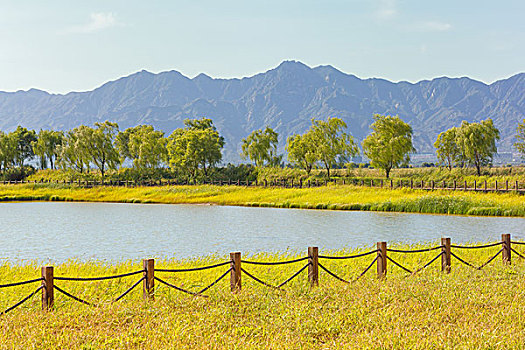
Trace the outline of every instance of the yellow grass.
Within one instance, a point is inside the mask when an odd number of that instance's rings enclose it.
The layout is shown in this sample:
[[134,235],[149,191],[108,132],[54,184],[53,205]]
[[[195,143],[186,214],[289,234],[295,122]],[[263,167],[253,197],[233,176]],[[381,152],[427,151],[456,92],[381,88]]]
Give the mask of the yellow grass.
[[[101,282],[74,282],[56,281],[57,285],[78,296],[101,304],[96,307],[84,306],[57,293],[55,308],[52,312],[41,312],[39,298],[35,297],[18,309],[0,317],[0,348],[43,349],[119,349],[126,348],[149,349],[286,349],[290,348],[321,349],[407,349],[499,349],[522,348],[525,337],[525,265],[514,256],[513,266],[503,266],[499,257],[485,270],[477,271],[453,262],[451,275],[439,272],[439,260],[419,274],[408,275],[390,263],[387,280],[377,280],[373,268],[363,279],[351,284],[343,284],[320,271],[320,286],[310,290],[305,272],[280,291],[268,289],[243,276],[243,290],[235,295],[230,292],[227,278],[209,291],[208,298],[190,296],[156,284],[155,302],[143,302],[141,286],[115,305],[108,302],[141,276],[136,276]],[[72,261],[55,267],[55,275],[82,276],[100,276],[140,269],[140,262],[125,262],[115,265]],[[156,273],[169,281],[192,290],[198,290],[226,270],[228,266],[200,272],[172,274]],[[291,265],[273,267],[242,265],[245,269],[263,279],[275,284],[285,279],[302,266],[304,261]],[[369,256],[354,260],[336,261],[322,261],[325,265],[347,279],[354,278],[374,257]],[[13,266],[6,264],[0,266],[0,283],[39,277],[38,265]],[[0,310],[4,309],[35,289],[35,285],[0,289]],[[214,257],[181,261],[164,260],[155,262],[157,267],[196,267],[227,259]],[[421,266],[437,253],[403,255],[391,253],[393,258],[412,269]],[[462,257],[478,265],[499,250],[495,248],[455,251]],[[254,256],[249,259],[276,261],[294,258],[277,253]],[[321,252],[325,254],[347,254],[360,252],[359,251]]]
[[525,197],[512,193],[501,194],[495,193],[479,193],[455,191],[427,191],[404,189],[384,189],[337,185],[332,185],[315,188],[293,189],[275,188],[203,185],[197,186],[174,186],[129,188],[117,187],[100,187],[85,189],[77,186],[30,184],[26,185],[0,185],[0,201],[33,200],[145,203],[167,203],[171,204],[182,203],[251,206],[291,208],[349,210],[393,211],[407,212],[479,215],[506,216],[525,216]]

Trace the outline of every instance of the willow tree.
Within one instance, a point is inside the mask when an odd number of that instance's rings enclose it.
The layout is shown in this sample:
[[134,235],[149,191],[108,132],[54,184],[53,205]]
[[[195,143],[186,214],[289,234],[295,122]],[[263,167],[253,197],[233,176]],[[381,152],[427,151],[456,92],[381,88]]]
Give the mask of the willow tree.
[[392,169],[409,163],[410,159],[410,153],[415,152],[412,142],[412,129],[410,125],[404,122],[397,116],[386,116],[374,114],[374,123],[371,124],[372,133],[364,139],[362,144],[364,153],[371,161],[372,166],[386,170],[385,171],[386,178],[389,178]]
[[40,163],[41,169],[47,168],[47,160],[49,160],[50,168],[55,170],[55,164],[57,156],[58,146],[62,144],[64,136],[63,132],[59,131],[45,130],[40,130],[37,136],[37,140],[32,142],[32,147],[35,155],[40,159]]
[[498,129],[494,126],[493,122],[490,118],[475,124],[464,121],[462,123],[458,130],[458,133],[456,139],[463,158],[476,168],[478,175],[481,175],[481,167],[491,163],[494,155],[497,153],[496,141],[500,138]]
[[318,158],[317,157],[316,149],[312,133],[309,131],[302,135],[298,134],[288,137],[287,141],[286,150],[288,154],[288,158],[289,162],[296,166],[305,169],[308,175],[309,175]]
[[312,124],[311,131],[312,134],[310,139],[311,147],[314,147],[317,160],[324,165],[327,172],[327,177],[330,178],[330,170],[337,162],[345,162],[350,158],[359,154],[359,150],[351,134],[344,131],[347,127],[346,123],[341,118],[332,117],[325,121],[312,119]]
[[265,165],[276,166],[280,163],[281,159],[277,154],[278,134],[271,128],[267,126],[264,130],[261,129],[253,131],[247,138],[243,139],[241,146],[242,148],[241,157],[245,159],[248,158],[254,162],[256,167],[261,167]]
[[436,154],[441,163],[445,164],[451,171],[454,164],[455,164],[461,160],[461,151],[457,143],[458,128],[454,127],[439,134],[439,135],[434,145],[436,149]]
[[224,139],[219,133],[213,124],[212,120],[207,118],[201,119],[186,119],[184,123],[186,127],[177,129],[169,136],[167,146],[169,162],[170,166],[175,170],[179,170],[187,173],[192,178],[197,177],[200,168],[207,177],[209,168],[214,166],[220,162],[222,158],[222,150],[224,146]]
[[138,169],[157,169],[161,164],[167,160],[167,140],[164,136],[164,132],[156,130],[150,125],[140,125],[135,127],[129,128],[122,132],[118,132],[115,143],[122,163],[126,159],[133,160],[133,166]]

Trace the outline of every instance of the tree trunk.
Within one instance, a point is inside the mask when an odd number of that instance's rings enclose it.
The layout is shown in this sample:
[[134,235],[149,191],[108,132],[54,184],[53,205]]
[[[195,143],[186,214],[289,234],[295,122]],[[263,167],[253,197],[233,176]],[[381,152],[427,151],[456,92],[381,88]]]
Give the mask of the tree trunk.
[[390,175],[391,168],[387,168],[389,167],[385,168],[386,176],[387,179],[389,179],[389,175]]

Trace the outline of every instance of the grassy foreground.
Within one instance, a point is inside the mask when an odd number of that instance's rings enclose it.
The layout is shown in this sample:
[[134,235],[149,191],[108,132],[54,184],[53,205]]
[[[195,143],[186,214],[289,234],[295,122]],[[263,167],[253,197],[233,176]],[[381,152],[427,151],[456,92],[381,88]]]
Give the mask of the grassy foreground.
[[294,189],[203,185],[197,186],[143,187],[133,188],[99,187],[91,189],[55,184],[29,184],[25,185],[0,185],[0,201],[20,201],[29,200],[62,201],[114,202],[129,203],[159,203],[174,204],[181,203],[231,205],[265,207],[319,209],[347,210],[384,211],[497,216],[525,216],[525,200],[523,196],[510,193],[502,194],[436,190],[432,192],[406,189],[395,190],[336,185],[314,188]]
[[[190,296],[156,284],[155,302],[143,302],[141,285],[124,299],[114,304],[107,302],[131,285],[139,276],[99,282],[74,282],[56,281],[57,285],[82,298],[101,303],[96,307],[83,305],[56,293],[55,311],[49,312],[39,310],[40,303],[38,295],[16,310],[0,317],[0,348],[49,349],[63,348],[82,349],[118,349],[129,348],[152,349],[176,348],[197,349],[282,349],[286,348],[325,349],[453,349],[457,348],[480,349],[522,349],[525,336],[525,264],[514,257],[513,265],[504,267],[499,256],[489,267],[479,271],[453,263],[451,275],[439,272],[439,260],[418,274],[408,275],[390,263],[387,280],[377,281],[374,268],[359,281],[346,285],[320,271],[320,287],[309,289],[304,271],[281,291],[268,289],[243,276],[243,290],[235,295],[230,292],[227,278],[207,292],[208,298]],[[116,265],[72,261],[55,267],[55,276],[100,276],[142,269],[138,262],[127,262]],[[195,290],[211,282],[228,268],[221,267],[213,270],[180,274],[156,273],[169,282]],[[303,266],[304,261],[295,264],[275,267],[243,265],[249,272],[274,284],[281,282]],[[348,261],[322,261],[325,266],[347,279],[356,277],[374,257],[370,256]],[[16,266],[0,265],[0,283],[39,277],[37,265]],[[0,310],[4,309],[35,289],[35,285],[0,290]],[[421,266],[435,256],[436,252],[400,256],[390,253],[394,259],[412,269]],[[156,267],[195,267],[226,260],[217,258],[204,258],[188,261],[156,261]],[[497,252],[498,246],[489,249],[456,251],[461,257],[478,265]],[[275,261],[293,258],[277,254],[254,256],[251,260]],[[332,254],[356,253],[347,251]]]

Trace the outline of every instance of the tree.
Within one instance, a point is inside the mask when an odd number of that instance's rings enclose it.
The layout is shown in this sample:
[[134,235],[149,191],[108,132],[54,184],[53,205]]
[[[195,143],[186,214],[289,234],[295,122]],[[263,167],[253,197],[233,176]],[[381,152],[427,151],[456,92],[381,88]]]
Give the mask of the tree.
[[73,169],[82,173],[85,165],[89,170],[89,163],[88,146],[89,148],[87,137],[90,132],[89,127],[82,125],[67,132],[63,140],[62,144],[57,147],[58,160],[58,164],[63,168]]
[[354,156],[359,154],[358,148],[351,134],[342,131],[347,128],[346,124],[341,118],[332,117],[326,121],[316,120],[312,119],[311,138],[311,147],[315,147],[316,157],[324,166],[327,171],[327,177],[330,178],[330,170],[336,162],[343,162]]
[[440,133],[434,145],[438,159],[443,163],[446,164],[450,171],[452,170],[452,166],[461,159],[461,152],[456,141],[458,130],[456,127],[454,127],[444,132]]
[[224,139],[218,132],[210,119],[203,118],[196,120],[185,119],[184,123],[186,128],[181,129],[177,129],[169,136],[167,147],[169,158],[169,163],[171,167],[188,173],[192,179],[197,176],[199,169],[203,170],[205,176],[209,175],[207,170],[220,162],[222,158],[222,149],[224,146]]
[[162,162],[167,161],[167,141],[162,131],[155,131],[152,125],[140,125],[135,127],[129,128],[122,132],[119,132],[115,140],[115,144],[119,153],[121,162],[127,158],[133,160],[133,166],[138,169],[158,168]]
[[364,139],[362,144],[364,153],[371,161],[371,165],[385,170],[386,179],[388,178],[392,169],[406,163],[407,165],[410,160],[410,153],[415,152],[412,142],[412,129],[410,125],[404,122],[397,116],[386,116],[374,114],[374,123],[371,125],[372,133]]
[[516,143],[514,145],[518,152],[522,154],[522,157],[525,157],[525,119],[520,123],[518,123],[516,139]]
[[478,175],[481,175],[481,167],[490,164],[492,161],[493,157],[497,152],[496,140],[500,138],[498,129],[494,127],[493,122],[490,118],[479,123],[469,123],[464,120],[458,130],[457,137],[457,142],[463,158],[471,164],[473,164],[476,168]]
[[49,160],[50,165],[51,169],[55,169],[55,162],[57,155],[57,150],[59,145],[61,145],[64,136],[62,132],[59,131],[41,130],[40,131],[37,136],[37,140],[32,142],[32,146],[34,154],[40,158],[41,169],[45,169],[47,166],[47,160]]
[[288,153],[288,158],[289,162],[306,170],[307,174],[309,175],[313,167],[317,161],[317,156],[315,144],[312,135],[313,134],[309,131],[302,135],[293,135],[289,137],[287,141],[286,150]]
[[15,156],[17,147],[17,141],[13,134],[7,134],[1,131],[0,132],[0,170],[5,171],[9,167],[14,164],[15,160]]
[[274,130],[267,126],[264,131],[261,129],[253,131],[248,137],[242,140],[242,151],[241,155],[244,159],[248,158],[254,162],[256,167],[261,167],[265,165],[275,166],[280,163],[281,159],[277,154],[278,135]]
[[95,123],[95,128],[89,128],[85,129],[85,133],[81,141],[85,143],[84,147],[86,148],[90,163],[91,162],[100,170],[102,179],[104,178],[107,169],[116,169],[120,163],[118,152],[114,146],[114,141],[118,131],[118,124],[107,121],[103,123]]
[[29,130],[20,126],[18,126],[16,130],[10,134],[16,141],[15,161],[22,169],[26,159],[32,159],[34,156],[34,154],[32,146],[32,142],[37,140],[36,134],[34,130]]

